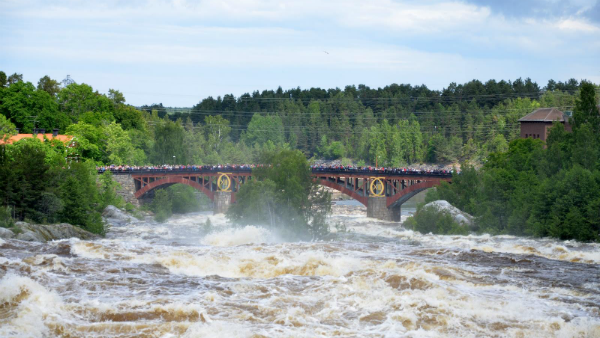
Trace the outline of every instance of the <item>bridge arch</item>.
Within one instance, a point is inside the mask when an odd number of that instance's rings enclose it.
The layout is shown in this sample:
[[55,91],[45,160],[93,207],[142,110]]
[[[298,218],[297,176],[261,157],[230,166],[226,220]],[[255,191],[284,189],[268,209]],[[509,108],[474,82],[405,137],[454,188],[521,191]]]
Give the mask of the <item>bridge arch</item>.
[[420,192],[430,188],[432,188],[440,185],[440,181],[421,181],[421,182],[414,184],[403,189],[398,193],[394,195],[387,198],[387,207],[392,208],[401,205]]
[[179,176],[167,176],[152,182],[142,187],[142,188],[135,192],[135,197],[139,199],[141,197],[148,192],[158,187],[165,185],[171,185],[177,183],[184,184],[192,187],[204,193],[209,199],[214,200],[214,192],[207,189],[201,184],[189,179]]
[[325,179],[317,179],[317,183],[324,186],[328,187],[341,192],[346,195],[351,197],[359,202],[365,206],[367,206],[368,202],[368,197],[364,196],[361,195],[354,191],[334,182],[329,181]]

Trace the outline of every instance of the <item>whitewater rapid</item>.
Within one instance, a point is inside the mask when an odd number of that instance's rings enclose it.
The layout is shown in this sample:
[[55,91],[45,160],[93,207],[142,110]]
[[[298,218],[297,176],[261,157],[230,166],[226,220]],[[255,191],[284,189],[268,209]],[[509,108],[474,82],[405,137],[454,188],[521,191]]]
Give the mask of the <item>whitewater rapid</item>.
[[[287,242],[275,233],[259,226],[232,227],[223,216],[200,213],[176,217],[163,224],[140,221],[112,228],[106,239],[94,241],[65,240],[42,244],[0,239],[0,337],[590,337],[600,337],[600,245],[547,239],[520,238],[509,236],[441,236],[404,230],[398,223],[379,222],[365,217],[363,211],[347,207],[336,207],[330,224],[344,224],[345,231],[334,232],[326,240],[314,242]],[[212,225],[209,232],[205,225],[208,217]]]

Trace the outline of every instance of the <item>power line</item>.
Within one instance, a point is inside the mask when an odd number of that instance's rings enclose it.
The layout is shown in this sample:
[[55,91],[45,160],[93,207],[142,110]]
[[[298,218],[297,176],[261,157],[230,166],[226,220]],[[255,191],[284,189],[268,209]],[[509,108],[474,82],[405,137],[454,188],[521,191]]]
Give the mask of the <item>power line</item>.
[[[464,94],[445,96],[443,91],[433,90],[427,89],[429,96],[413,96],[402,93],[397,93],[392,97],[359,97],[341,97],[303,98],[292,98],[288,96],[276,97],[254,97],[247,93],[241,95],[236,97],[231,94],[227,94],[220,96],[216,99],[209,95],[214,101],[227,102],[246,103],[252,101],[279,102],[279,101],[306,102],[318,101],[323,102],[334,101],[338,102],[349,101],[356,101],[364,103],[373,102],[377,103],[410,101],[419,102],[429,102],[433,101],[440,102],[463,102],[469,100],[480,98],[488,99],[486,101],[493,99],[497,100],[509,98],[538,98],[549,92],[559,94],[572,94],[577,93],[580,89],[556,91],[546,91],[542,90],[531,92],[498,93],[490,94]],[[198,96],[191,94],[155,93],[129,92],[138,95],[175,96],[182,96],[193,97]],[[380,94],[380,90],[374,89],[372,94]],[[345,93],[345,90],[340,90],[336,93]],[[325,94],[329,95],[332,93],[325,90]],[[600,93],[600,89],[596,89],[596,92]],[[204,98],[201,102],[208,99]],[[163,107],[167,109],[172,107]]]

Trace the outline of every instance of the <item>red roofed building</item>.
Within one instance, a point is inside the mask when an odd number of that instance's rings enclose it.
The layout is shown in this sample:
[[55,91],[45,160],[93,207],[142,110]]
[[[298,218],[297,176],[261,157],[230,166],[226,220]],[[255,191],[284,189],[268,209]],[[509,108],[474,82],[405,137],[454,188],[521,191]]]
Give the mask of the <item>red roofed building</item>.
[[533,138],[540,139],[545,142],[548,135],[548,130],[552,127],[553,122],[557,121],[565,125],[565,130],[571,132],[572,128],[569,122],[570,116],[555,108],[540,108],[518,120],[520,123],[520,138]]
[[[69,143],[73,140],[73,136],[67,135],[58,135],[58,129],[54,129],[53,133],[43,133],[46,131],[43,129],[37,129],[38,132],[33,134],[20,134],[14,135],[8,138],[7,143],[10,144],[14,143],[26,138],[36,138],[43,142],[45,138],[49,140],[58,140],[64,143]],[[0,144],[5,143],[4,141],[0,139]]]

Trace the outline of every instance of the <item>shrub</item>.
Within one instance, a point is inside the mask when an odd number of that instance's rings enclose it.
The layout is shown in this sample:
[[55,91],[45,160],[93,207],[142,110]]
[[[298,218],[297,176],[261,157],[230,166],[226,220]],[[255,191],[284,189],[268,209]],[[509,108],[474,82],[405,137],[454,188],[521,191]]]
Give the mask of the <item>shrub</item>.
[[456,234],[465,235],[469,233],[467,227],[463,226],[454,220],[453,216],[447,210],[441,210],[435,206],[429,206],[420,209],[412,216],[407,219],[404,224],[406,228],[418,231],[424,234],[430,233],[439,234]]
[[14,221],[11,214],[13,210],[9,207],[0,207],[0,227],[9,228],[14,226]]
[[151,208],[155,214],[155,220],[158,222],[163,222],[167,219],[172,215],[172,205],[169,194],[165,189],[160,189],[155,192],[155,196]]

